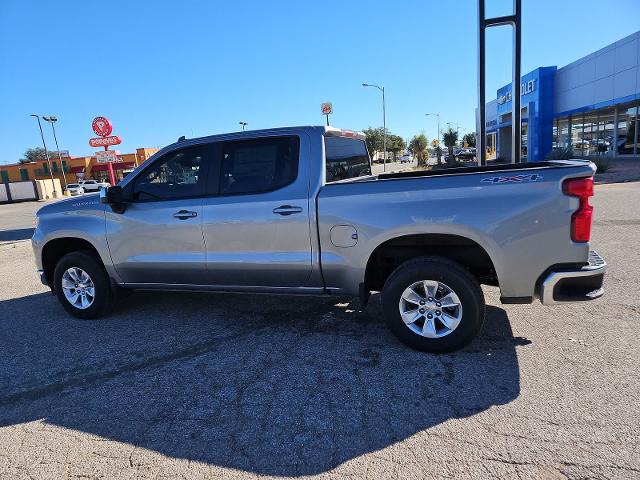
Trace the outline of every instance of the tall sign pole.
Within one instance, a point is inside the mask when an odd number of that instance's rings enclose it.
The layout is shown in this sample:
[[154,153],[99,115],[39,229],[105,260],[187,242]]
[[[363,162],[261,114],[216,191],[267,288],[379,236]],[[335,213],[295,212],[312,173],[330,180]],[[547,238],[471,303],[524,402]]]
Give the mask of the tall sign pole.
[[[109,151],[109,146],[113,145],[117,145],[121,143],[120,137],[111,135],[113,128],[109,119],[105,117],[99,116],[92,121],[92,128],[94,132],[99,137],[95,138],[91,138],[89,141],[90,146],[95,147],[104,147],[105,152]],[[117,160],[116,152],[108,152],[111,154],[96,155],[100,161],[101,157],[107,163],[108,167],[109,177],[111,185],[116,185],[116,180],[113,168],[113,162]]]
[[485,0],[478,0],[478,110],[479,132],[477,140],[477,154],[479,165],[486,165],[486,99],[485,62],[486,58],[485,49],[485,34],[487,28],[506,25],[511,25],[513,29],[513,52],[512,91],[512,136],[512,152],[511,159],[512,163],[519,163],[521,154],[521,103],[520,92],[521,70],[521,0],[513,0],[513,14],[509,15],[491,18],[485,18]]
[[328,126],[330,125],[329,120],[329,115],[333,113],[332,103],[328,102],[326,102],[321,104],[321,113],[326,116],[326,125]]

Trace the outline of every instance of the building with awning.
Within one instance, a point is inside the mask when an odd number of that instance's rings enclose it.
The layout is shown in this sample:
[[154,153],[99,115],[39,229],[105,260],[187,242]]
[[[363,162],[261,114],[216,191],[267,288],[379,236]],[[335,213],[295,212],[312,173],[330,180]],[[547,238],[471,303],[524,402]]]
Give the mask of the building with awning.
[[[52,175],[60,180],[62,186],[66,177],[66,183],[74,183],[82,179],[91,179],[108,181],[108,164],[99,163],[96,156],[66,157],[61,158],[50,156],[50,168],[48,162],[44,161],[25,163],[18,163],[6,165],[0,165],[0,183],[4,183],[33,180],[50,179]],[[134,153],[117,154],[118,161],[113,163],[114,171],[118,180],[122,179],[127,174],[145,161],[159,149],[153,148],[137,148]]]

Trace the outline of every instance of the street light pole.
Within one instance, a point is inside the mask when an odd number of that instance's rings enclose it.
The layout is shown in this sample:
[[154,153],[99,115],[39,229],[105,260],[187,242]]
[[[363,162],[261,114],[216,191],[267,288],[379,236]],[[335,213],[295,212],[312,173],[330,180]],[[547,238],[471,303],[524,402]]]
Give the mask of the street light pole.
[[245,131],[246,124],[247,125],[249,124],[246,122],[240,121],[239,123],[242,127],[242,131]]
[[52,182],[52,187],[54,199],[57,195],[57,194],[53,177],[51,164],[48,152],[45,141],[41,124],[39,115],[34,114],[29,115],[37,119],[37,120],[44,148],[50,175]]
[[55,130],[55,123],[58,119],[54,116],[47,117],[43,116],[43,119],[51,124],[53,133],[54,139],[56,146],[58,157],[63,176],[64,186],[65,184],[65,191],[67,188],[67,183],[66,176],[63,165],[59,147]]
[[441,134],[440,129],[440,114],[438,113],[428,113],[424,114],[427,116],[431,116],[436,115],[437,117],[437,162],[439,166],[441,158],[440,139]]
[[374,84],[363,83],[362,86],[365,87],[374,87],[381,91],[382,95],[383,120],[383,172],[386,172],[387,153],[386,142],[386,111],[385,92],[385,88]]

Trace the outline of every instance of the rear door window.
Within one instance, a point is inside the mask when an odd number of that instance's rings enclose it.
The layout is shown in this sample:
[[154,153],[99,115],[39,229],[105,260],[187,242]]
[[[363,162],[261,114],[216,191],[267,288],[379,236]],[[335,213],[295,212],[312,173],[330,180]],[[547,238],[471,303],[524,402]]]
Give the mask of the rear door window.
[[335,137],[327,136],[325,140],[326,168],[326,181],[329,182],[371,175],[371,167],[369,157],[364,140],[342,137]]
[[300,141],[298,136],[284,136],[282,137],[268,137],[257,139],[225,142],[222,148],[220,183],[219,188],[221,194],[254,194],[274,191],[292,183],[297,178],[298,170]]

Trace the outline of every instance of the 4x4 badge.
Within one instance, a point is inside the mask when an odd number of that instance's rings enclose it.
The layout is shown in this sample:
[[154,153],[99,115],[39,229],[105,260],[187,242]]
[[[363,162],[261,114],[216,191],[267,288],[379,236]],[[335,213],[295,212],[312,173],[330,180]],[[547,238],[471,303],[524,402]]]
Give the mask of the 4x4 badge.
[[482,179],[481,183],[501,184],[508,183],[536,182],[543,179],[542,175],[536,174],[521,174],[519,175],[507,176],[489,177]]

